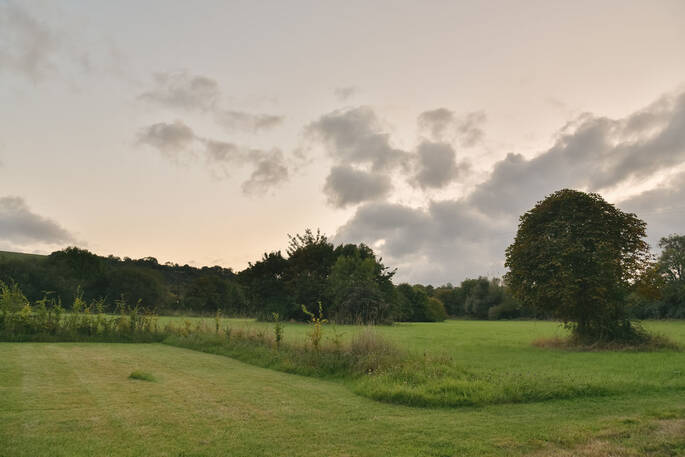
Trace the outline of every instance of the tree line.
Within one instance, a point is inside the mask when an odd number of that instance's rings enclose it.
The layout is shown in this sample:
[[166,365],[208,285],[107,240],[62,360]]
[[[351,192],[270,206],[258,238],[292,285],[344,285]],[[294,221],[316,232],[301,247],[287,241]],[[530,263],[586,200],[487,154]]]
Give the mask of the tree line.
[[[129,302],[164,313],[224,314],[230,316],[245,316],[268,320],[276,313],[284,320],[307,320],[305,310],[316,311],[321,302],[325,316],[338,323],[387,323],[395,321],[441,321],[449,316],[462,318],[487,319],[546,318],[552,316],[519,302],[500,278],[466,279],[457,286],[448,284],[437,287],[427,285],[393,284],[395,272],[384,265],[371,248],[363,244],[343,244],[335,246],[322,233],[307,230],[302,234],[291,236],[285,254],[280,251],[269,252],[240,272],[218,266],[199,268],[167,262],[162,264],[152,257],[137,259],[99,256],[84,249],[70,247],[45,256],[0,255],[0,281],[19,284],[26,297],[33,302],[47,297],[69,304],[80,293],[86,301],[102,300],[107,311],[114,312],[122,297]],[[637,318],[685,318],[685,279],[683,273],[685,237],[674,235],[661,241],[662,255],[651,271],[637,282],[629,300],[629,311]]]

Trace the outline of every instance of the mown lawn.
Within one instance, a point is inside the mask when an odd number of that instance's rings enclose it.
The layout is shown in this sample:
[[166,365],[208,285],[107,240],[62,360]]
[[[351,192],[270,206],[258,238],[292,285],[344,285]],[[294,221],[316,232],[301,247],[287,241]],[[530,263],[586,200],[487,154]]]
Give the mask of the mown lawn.
[[[613,394],[525,403],[449,408],[417,408],[378,402],[358,395],[345,383],[298,376],[252,366],[224,357],[158,344],[44,343],[0,343],[0,456],[260,456],[380,456],[581,455],[670,456],[685,455],[685,353],[669,351],[649,353],[574,353],[530,347],[530,340],[560,331],[552,323],[451,321],[441,324],[409,324],[377,329],[398,344],[417,353],[445,353],[453,364],[469,371],[507,377],[522,373],[549,375],[553,379],[570,376],[569,381],[602,383],[616,390]],[[658,322],[648,325],[685,344],[685,322]],[[288,324],[285,337],[300,338],[308,331],[304,325]],[[151,375],[152,381],[128,379],[135,370]],[[350,333],[358,330],[347,326],[341,331]]]
[[[664,449],[683,449],[675,433],[664,435],[659,425],[668,419],[665,429],[681,427],[685,413],[682,395],[674,392],[579,401],[562,401],[456,409],[423,409],[383,404],[356,396],[339,384],[261,369],[226,358],[155,344],[4,344],[0,345],[0,358],[4,361],[0,379],[3,392],[0,398],[0,455],[15,456],[107,455],[118,456],[157,455],[161,456],[268,455],[519,455],[531,452],[551,452],[551,448],[582,444],[598,435],[618,443],[629,441],[632,433],[641,429],[661,432]],[[155,376],[157,383],[127,379],[132,371],[143,368]],[[651,440],[637,442],[635,449],[656,444]]]

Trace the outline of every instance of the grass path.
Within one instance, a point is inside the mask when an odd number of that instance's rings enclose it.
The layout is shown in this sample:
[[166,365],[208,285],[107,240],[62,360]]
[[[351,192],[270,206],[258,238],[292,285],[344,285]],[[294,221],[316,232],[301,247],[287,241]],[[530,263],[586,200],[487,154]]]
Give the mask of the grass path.
[[[342,384],[287,374],[247,365],[229,358],[156,344],[59,344],[1,343],[0,348],[0,457],[114,456],[378,456],[525,455],[532,452],[551,456],[557,448],[590,442],[598,436],[608,437],[609,446],[628,446],[629,455],[677,455],[685,446],[682,436],[663,435],[661,451],[651,451],[654,441],[646,431],[644,440],[634,440],[635,431],[655,430],[659,420],[677,421],[668,426],[678,435],[685,412],[683,392],[668,391],[610,397],[456,409],[420,409],[380,403],[355,395]],[[159,382],[148,382],[127,379],[134,369],[152,373]]]

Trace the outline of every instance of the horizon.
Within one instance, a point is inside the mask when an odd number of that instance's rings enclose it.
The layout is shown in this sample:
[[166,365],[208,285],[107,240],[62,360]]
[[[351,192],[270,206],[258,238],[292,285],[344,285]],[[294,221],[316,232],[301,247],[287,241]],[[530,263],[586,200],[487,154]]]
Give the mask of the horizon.
[[437,285],[480,276],[502,277],[505,247],[513,241],[520,215],[554,191],[564,188],[600,193],[608,202],[647,221],[648,241],[654,250],[660,237],[683,231],[685,182],[685,3],[679,1],[641,2],[610,1],[551,4],[544,2],[434,4],[407,2],[349,2],[344,10],[315,2],[248,4],[211,1],[196,9],[181,1],[58,4],[41,0],[25,2],[0,1],[0,250],[44,254],[74,245],[104,256],[157,259],[191,266],[216,265],[240,271],[267,251],[285,251],[288,235],[319,227],[332,243],[367,243],[389,268],[397,268],[396,281]]

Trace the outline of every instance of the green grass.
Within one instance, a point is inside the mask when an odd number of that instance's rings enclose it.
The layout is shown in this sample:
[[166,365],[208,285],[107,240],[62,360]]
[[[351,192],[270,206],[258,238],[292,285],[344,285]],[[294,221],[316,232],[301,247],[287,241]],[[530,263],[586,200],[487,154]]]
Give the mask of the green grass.
[[[82,456],[284,456],[492,456],[557,455],[564,448],[580,449],[583,455],[612,455],[585,451],[627,449],[622,455],[682,455],[684,442],[685,402],[682,392],[672,390],[628,392],[623,395],[451,409],[429,409],[379,403],[352,393],[344,384],[263,369],[225,357],[157,344],[46,343],[1,343],[0,356],[0,457]],[[126,375],[143,366],[157,377],[157,383],[130,382]]]
[[[190,338],[183,341],[167,341],[173,344],[207,352],[226,355],[256,365],[293,373],[332,378],[344,378],[345,384],[355,393],[378,401],[423,407],[457,407],[504,403],[523,403],[561,399],[602,397],[649,392],[685,392],[685,352],[667,350],[648,352],[580,352],[534,347],[530,342],[541,337],[565,336],[565,331],[556,323],[513,321],[507,322],[449,321],[444,323],[402,324],[391,327],[378,327],[374,330],[409,353],[403,363],[387,366],[368,377],[333,363],[310,364],[304,357],[293,357],[286,351],[276,352],[266,347],[222,343],[220,338]],[[662,334],[683,345],[685,341],[685,322],[650,322],[646,325],[651,331]],[[286,324],[284,341],[295,346],[304,344],[308,326],[301,324]],[[233,329],[248,328],[267,334],[271,325],[242,319],[223,321]],[[360,330],[361,326],[326,327],[324,335],[330,337],[336,333],[349,342]]]
[[138,380],[150,382],[157,382],[157,379],[151,374],[150,373],[138,370],[134,370],[128,377],[128,378],[134,380]]

